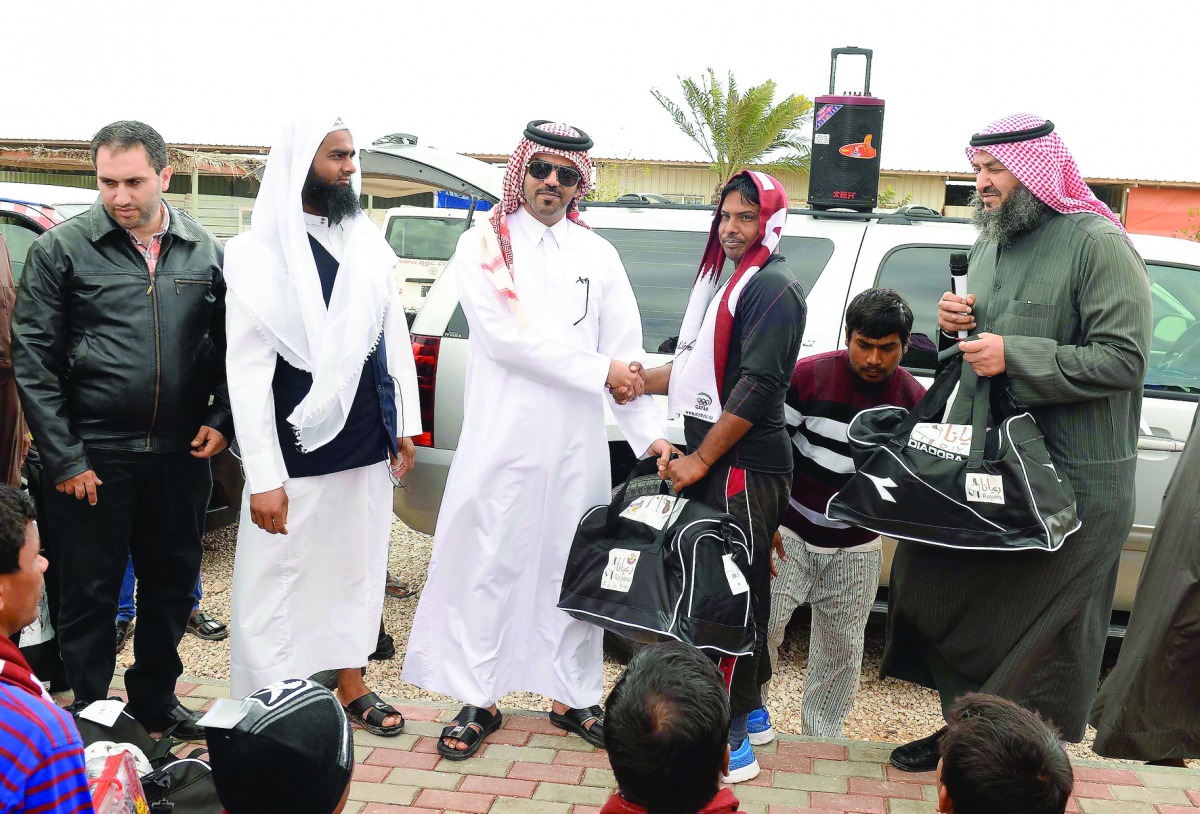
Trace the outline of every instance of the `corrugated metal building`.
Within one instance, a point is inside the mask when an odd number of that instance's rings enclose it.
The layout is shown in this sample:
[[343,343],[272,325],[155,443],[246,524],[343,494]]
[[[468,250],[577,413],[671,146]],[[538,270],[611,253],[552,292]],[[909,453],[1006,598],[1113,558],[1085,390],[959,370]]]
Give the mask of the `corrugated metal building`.
[[[1088,182],[1097,196],[1107,204],[1134,230],[1143,233],[1177,237],[1184,227],[1200,225],[1200,183],[1135,179],[1088,178]],[[705,162],[610,159],[598,158],[593,160],[596,167],[596,200],[613,200],[627,192],[657,193],[682,203],[704,203],[711,200],[718,183],[717,176]],[[969,216],[968,198],[974,187],[974,179],[971,173],[886,169],[880,173],[880,195],[890,189],[893,200],[900,202],[910,195],[909,203],[926,206],[947,216]],[[808,175],[785,171],[772,171],[786,187],[792,206],[807,206]],[[503,165],[508,156],[493,154],[468,154],[474,158]]]
[[[251,170],[264,160],[268,146],[179,144],[170,146],[175,170],[167,197],[171,202],[194,216],[224,239],[248,228],[258,184]],[[1099,197],[1124,219],[1132,231],[1177,237],[1183,228],[1200,224],[1200,183],[1149,180],[1096,178],[1087,180]],[[712,199],[719,180],[705,162],[596,158],[596,200],[614,200],[626,192],[647,192],[660,194],[682,203],[704,203]],[[85,142],[0,139],[0,181],[93,187],[96,181]],[[968,215],[967,200],[973,188],[973,176],[968,173],[886,169],[881,172],[880,193],[889,191],[893,201],[923,205],[946,215]],[[802,207],[807,203],[808,175],[778,170],[793,206]],[[379,222],[388,207],[401,204],[432,205],[430,194],[403,199],[368,199],[372,216]],[[501,166],[508,160],[505,154],[466,154]]]

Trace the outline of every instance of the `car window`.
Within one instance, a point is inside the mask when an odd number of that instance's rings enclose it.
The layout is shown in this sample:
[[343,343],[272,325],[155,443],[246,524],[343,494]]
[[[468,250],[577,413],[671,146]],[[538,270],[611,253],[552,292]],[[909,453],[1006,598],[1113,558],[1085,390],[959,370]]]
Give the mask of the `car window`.
[[1147,262],[1150,283],[1152,306],[1152,331],[1149,362],[1145,382],[1148,391],[1200,394],[1200,269]]
[[947,290],[950,284],[948,263],[951,252],[968,250],[969,246],[901,246],[890,251],[881,262],[875,286],[895,289],[907,301],[914,315],[913,337],[909,348],[901,363],[915,373],[931,374],[936,366],[937,346],[937,303],[941,294]]
[[40,234],[20,218],[0,213],[0,230],[7,244],[12,264],[15,281],[19,282],[29,248]]
[[[644,349],[649,352],[672,352],[668,340],[678,335],[689,295],[707,239],[707,233],[658,230],[596,229],[597,233],[611,242],[620,255],[635,293],[642,319]],[[833,254],[833,242],[824,238],[784,237],[779,250],[808,294]]]
[[448,261],[467,222],[464,218],[410,217],[399,216],[388,221],[385,237],[398,256],[405,259],[416,259]]

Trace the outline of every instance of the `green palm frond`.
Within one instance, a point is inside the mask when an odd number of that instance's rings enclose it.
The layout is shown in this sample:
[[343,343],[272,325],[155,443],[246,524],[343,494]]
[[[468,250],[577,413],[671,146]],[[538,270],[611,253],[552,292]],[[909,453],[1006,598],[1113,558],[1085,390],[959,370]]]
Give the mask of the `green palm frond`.
[[804,134],[810,126],[813,102],[804,95],[790,95],[775,105],[776,83],[770,79],[741,93],[732,71],[728,73],[723,83],[719,81],[713,69],[709,68],[697,79],[678,77],[683,95],[683,107],[658,90],[650,90],[653,96],[671,116],[681,131],[702,148],[722,182],[736,171],[750,165],[807,172],[810,158],[809,138]]

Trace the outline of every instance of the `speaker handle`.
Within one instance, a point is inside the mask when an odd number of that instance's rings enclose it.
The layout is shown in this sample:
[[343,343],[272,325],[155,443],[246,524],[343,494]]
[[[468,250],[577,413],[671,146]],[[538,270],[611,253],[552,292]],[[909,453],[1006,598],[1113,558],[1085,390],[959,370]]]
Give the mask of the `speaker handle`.
[[866,57],[866,66],[864,86],[864,95],[870,96],[870,81],[873,50],[855,47],[835,48],[831,50],[831,70],[829,94],[833,96],[836,92],[835,85],[837,59],[838,55],[862,55]]

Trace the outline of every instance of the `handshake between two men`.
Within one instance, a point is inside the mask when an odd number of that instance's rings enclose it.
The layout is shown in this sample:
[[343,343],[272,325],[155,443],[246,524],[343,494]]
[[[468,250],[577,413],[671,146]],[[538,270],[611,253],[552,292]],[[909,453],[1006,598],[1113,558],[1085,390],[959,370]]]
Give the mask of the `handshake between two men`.
[[[647,393],[666,395],[669,385],[671,368],[670,364],[647,371],[641,363],[636,361],[627,364],[615,359],[610,361],[610,368],[606,386],[618,405],[624,405]],[[699,481],[707,474],[710,466],[697,450],[687,455],[664,439],[657,439],[644,454],[658,456],[658,474],[661,479],[671,481],[673,490],[677,493]],[[732,422],[739,425],[733,433],[739,438],[749,427],[749,423],[731,416]],[[726,433],[717,433],[720,437]]]
[[605,385],[618,405],[623,405],[643,395],[645,391],[644,368],[641,363],[635,361],[627,364],[613,358],[610,362],[610,369]]

